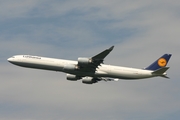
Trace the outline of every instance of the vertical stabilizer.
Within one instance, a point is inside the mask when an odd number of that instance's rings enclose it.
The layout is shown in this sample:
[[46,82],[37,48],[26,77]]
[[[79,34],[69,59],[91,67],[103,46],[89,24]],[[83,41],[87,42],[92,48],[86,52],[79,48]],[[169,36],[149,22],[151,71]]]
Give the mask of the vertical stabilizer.
[[149,66],[146,68],[144,69],[149,70],[153,70],[153,71],[157,70],[166,66],[169,60],[172,55],[170,54],[165,54],[162,56]]

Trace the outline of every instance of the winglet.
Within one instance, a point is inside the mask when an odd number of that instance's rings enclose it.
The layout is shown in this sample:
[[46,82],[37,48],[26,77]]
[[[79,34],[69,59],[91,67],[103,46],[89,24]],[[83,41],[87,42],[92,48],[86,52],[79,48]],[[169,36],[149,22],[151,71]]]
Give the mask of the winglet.
[[114,47],[115,46],[113,46],[108,49],[111,51],[112,51]]

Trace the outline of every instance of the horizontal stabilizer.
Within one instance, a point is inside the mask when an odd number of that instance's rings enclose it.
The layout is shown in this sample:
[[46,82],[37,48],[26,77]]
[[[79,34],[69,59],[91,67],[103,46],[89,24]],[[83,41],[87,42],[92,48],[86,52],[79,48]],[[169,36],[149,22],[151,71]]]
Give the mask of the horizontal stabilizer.
[[170,67],[162,67],[164,68],[159,68],[159,69],[153,72],[152,73],[152,74],[161,75],[166,72],[169,68]]
[[170,79],[168,76],[164,75],[160,76],[168,79]]

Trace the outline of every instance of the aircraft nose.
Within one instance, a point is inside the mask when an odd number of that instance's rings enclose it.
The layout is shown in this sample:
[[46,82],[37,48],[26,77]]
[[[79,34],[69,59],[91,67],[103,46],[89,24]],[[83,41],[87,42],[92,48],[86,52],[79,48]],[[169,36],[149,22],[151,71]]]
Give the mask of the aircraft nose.
[[7,61],[10,61],[10,58],[8,58]]
[[8,62],[12,62],[12,58],[8,58],[7,60]]

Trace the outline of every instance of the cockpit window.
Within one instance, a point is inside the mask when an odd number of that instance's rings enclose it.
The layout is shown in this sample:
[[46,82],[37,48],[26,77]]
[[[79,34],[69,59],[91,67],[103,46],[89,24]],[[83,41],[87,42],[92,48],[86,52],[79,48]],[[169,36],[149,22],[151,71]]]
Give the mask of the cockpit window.
[[16,58],[14,56],[11,58]]

